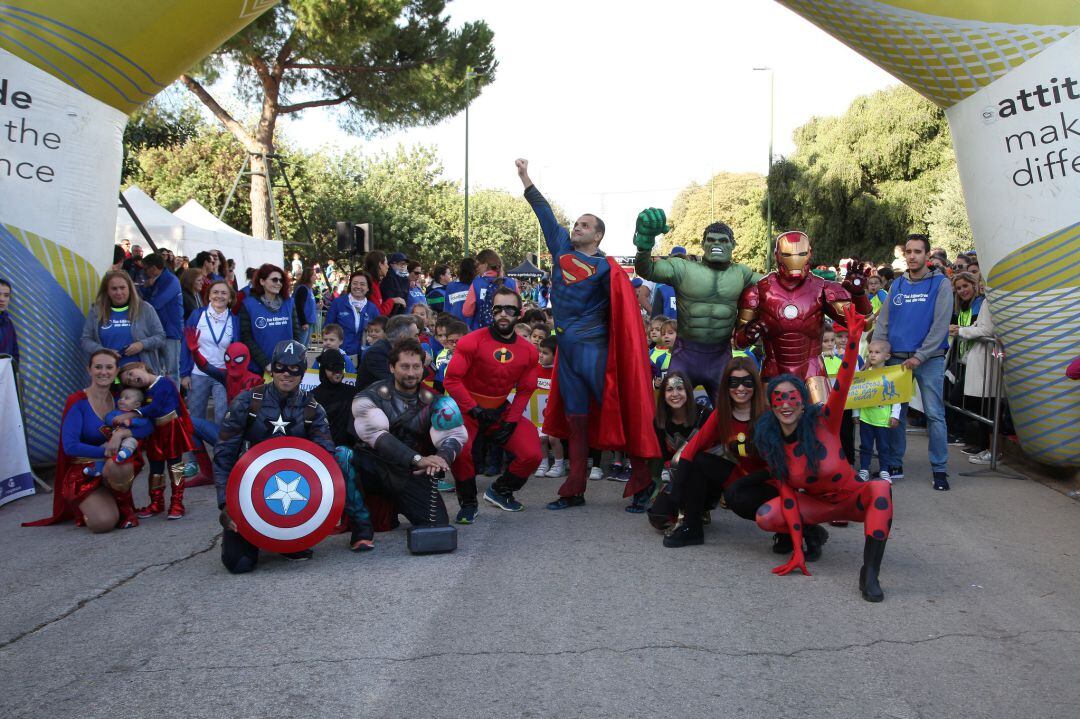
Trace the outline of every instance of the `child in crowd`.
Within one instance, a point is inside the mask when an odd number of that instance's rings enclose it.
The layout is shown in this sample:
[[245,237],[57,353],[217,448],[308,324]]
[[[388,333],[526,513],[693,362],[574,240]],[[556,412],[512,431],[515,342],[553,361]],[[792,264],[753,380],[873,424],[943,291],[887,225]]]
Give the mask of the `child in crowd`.
[[654,390],[659,388],[670,364],[671,354],[671,349],[677,336],[677,321],[665,318],[661,323],[660,336],[654,348],[650,351],[649,358],[652,369],[653,382]]
[[[836,323],[830,326],[826,323],[822,336],[822,362],[831,383],[834,383],[842,362],[842,356],[848,340],[848,332],[845,326]],[[841,444],[848,462],[854,467],[854,420],[852,410],[844,410],[840,433]],[[863,363],[860,356],[858,369],[862,368]]]
[[650,350],[655,348],[660,339],[662,325],[666,318],[663,316],[659,315],[652,318],[649,323],[647,332],[648,344]]
[[514,330],[516,334],[525,339],[529,341],[531,334],[532,330],[530,326],[523,322],[519,322],[514,326]]
[[367,348],[384,338],[385,338],[385,330],[388,318],[380,315],[371,319],[367,325],[362,343],[360,357],[362,357]]
[[[140,389],[133,387],[128,387],[123,389],[117,399],[117,409],[106,414],[105,423],[114,429],[119,427],[138,428],[152,430],[152,421],[140,416],[124,417],[125,413],[134,413],[143,406],[144,394]],[[112,459],[118,464],[126,461],[135,455],[138,450],[139,440],[133,436],[129,436],[121,442],[120,448]],[[83,471],[86,476],[101,476],[106,459],[87,466]]]
[[543,340],[551,336],[551,331],[549,326],[545,323],[533,323],[531,326],[531,331],[528,339],[539,349]]
[[434,389],[440,394],[444,392],[443,383],[446,369],[452,357],[458,342],[469,330],[465,322],[456,319],[451,316],[451,321],[444,326],[443,348],[435,359]]
[[[870,476],[869,470],[875,445],[879,459],[879,470],[878,477],[891,483],[892,479],[886,468],[891,449],[889,441],[889,428],[898,426],[901,404],[896,404],[864,408],[855,411],[859,419],[860,449],[860,470],[858,474],[860,481],[868,481]],[[875,340],[870,342],[867,348],[867,369],[883,368],[891,356],[891,345],[885,340]]]
[[[542,458],[541,463],[534,475],[540,477],[559,477],[566,474],[566,461],[562,441],[550,438],[542,432],[542,423],[546,409],[546,402],[541,416],[541,427],[538,426]],[[550,391],[555,359],[556,341],[554,337],[549,334],[538,345],[540,366],[537,383],[538,390]],[[552,459],[549,465],[548,456],[550,451]]]
[[[344,337],[344,333],[343,329],[339,324],[333,323],[329,323],[323,327],[323,350],[336,350],[340,352],[345,360],[345,370],[348,374],[357,372],[355,365],[352,360],[341,347]],[[319,363],[317,358],[312,368],[319,369]]]

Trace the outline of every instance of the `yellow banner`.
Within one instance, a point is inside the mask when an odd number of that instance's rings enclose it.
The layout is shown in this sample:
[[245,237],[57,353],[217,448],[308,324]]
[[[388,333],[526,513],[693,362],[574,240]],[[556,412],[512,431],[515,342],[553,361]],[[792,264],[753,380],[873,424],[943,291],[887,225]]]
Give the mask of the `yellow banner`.
[[856,409],[910,402],[913,389],[912,372],[901,365],[894,365],[881,368],[863,370],[856,373],[846,401],[845,409]]

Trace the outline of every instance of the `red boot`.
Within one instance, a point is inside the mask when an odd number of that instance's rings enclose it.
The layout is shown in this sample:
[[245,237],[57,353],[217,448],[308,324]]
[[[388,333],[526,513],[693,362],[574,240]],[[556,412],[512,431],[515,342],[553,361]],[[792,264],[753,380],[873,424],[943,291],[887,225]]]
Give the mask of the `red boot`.
[[151,474],[148,479],[149,495],[150,501],[148,505],[138,510],[137,516],[141,518],[146,518],[157,515],[164,511],[165,507],[164,502],[164,476],[160,474]]
[[171,493],[170,502],[167,519],[172,520],[182,518],[185,514],[185,508],[183,502],[183,498],[185,486],[185,479],[183,475],[183,462],[168,466],[171,482]]
[[132,528],[139,526],[139,520],[134,507],[133,498],[130,491],[121,492],[111,488],[109,490],[117,504],[119,516],[116,527],[120,529]]
[[213,476],[213,468],[211,460],[205,449],[196,449],[194,454],[198,467],[198,473],[194,476],[184,480],[185,487],[190,487],[210,485],[214,483]]
[[589,455],[588,438],[588,415],[568,415],[569,432],[568,443],[569,467],[566,479],[558,492],[560,497],[579,496],[585,494],[586,480],[588,469],[587,464]]

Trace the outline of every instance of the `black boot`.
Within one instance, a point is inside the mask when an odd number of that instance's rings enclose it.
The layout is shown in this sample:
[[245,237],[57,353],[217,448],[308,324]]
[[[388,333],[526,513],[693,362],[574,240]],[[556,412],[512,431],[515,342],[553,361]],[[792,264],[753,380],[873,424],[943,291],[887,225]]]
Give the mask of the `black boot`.
[[784,533],[774,533],[772,540],[772,551],[777,554],[789,554],[793,552],[793,543],[790,534]]
[[860,573],[860,589],[865,600],[871,602],[881,602],[884,598],[884,594],[879,583],[880,568],[887,540],[877,539],[866,537],[864,548],[864,564]]
[[806,548],[804,557],[807,562],[813,562],[817,560],[821,557],[822,547],[828,540],[829,536],[828,532],[822,527],[818,525],[809,525],[805,528],[803,536]]
[[702,545],[704,542],[703,527],[699,526],[692,526],[684,523],[679,525],[664,537],[663,543],[665,547],[672,548],[679,548],[696,545]]

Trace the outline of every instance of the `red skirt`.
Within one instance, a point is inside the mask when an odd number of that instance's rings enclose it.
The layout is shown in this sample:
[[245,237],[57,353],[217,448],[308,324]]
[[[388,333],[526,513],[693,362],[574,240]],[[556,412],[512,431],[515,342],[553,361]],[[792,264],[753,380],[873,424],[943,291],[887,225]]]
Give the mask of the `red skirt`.
[[163,424],[155,424],[154,431],[145,443],[145,447],[147,458],[152,461],[167,461],[181,457],[183,453],[194,449],[192,438],[193,430],[190,425],[190,419],[186,423],[184,417],[177,417]]
[[73,512],[77,512],[80,504],[97,489],[103,485],[103,476],[86,476],[83,471],[86,467],[92,466],[92,462],[73,461],[62,479],[59,489],[65,503]]

